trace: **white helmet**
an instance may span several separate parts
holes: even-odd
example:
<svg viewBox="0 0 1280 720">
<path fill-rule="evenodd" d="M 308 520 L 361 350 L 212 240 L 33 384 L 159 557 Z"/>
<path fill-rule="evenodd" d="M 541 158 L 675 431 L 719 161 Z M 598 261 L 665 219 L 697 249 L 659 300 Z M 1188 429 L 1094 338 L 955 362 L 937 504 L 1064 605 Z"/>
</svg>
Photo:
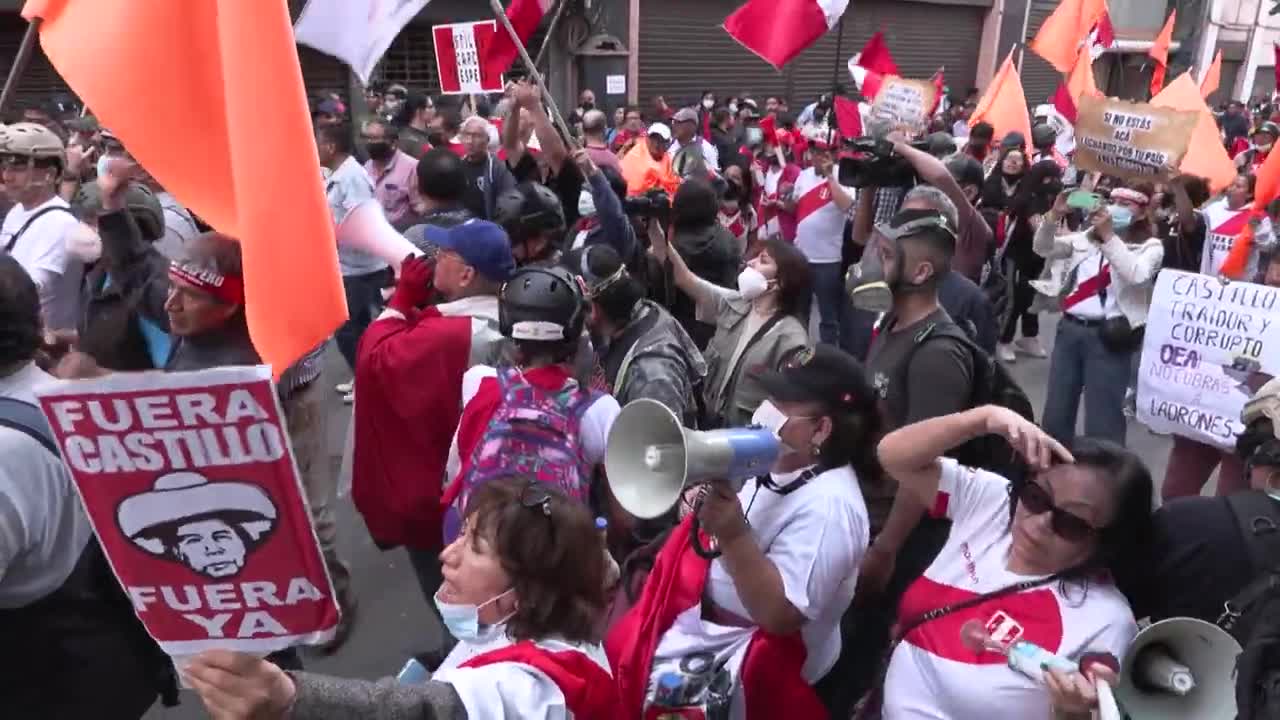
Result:
<svg viewBox="0 0 1280 720">
<path fill-rule="evenodd" d="M 16 155 L 36 159 L 57 158 L 60 168 L 65 162 L 65 147 L 59 136 L 45 126 L 35 123 L 21 122 L 0 127 L 0 153 Z"/>
</svg>

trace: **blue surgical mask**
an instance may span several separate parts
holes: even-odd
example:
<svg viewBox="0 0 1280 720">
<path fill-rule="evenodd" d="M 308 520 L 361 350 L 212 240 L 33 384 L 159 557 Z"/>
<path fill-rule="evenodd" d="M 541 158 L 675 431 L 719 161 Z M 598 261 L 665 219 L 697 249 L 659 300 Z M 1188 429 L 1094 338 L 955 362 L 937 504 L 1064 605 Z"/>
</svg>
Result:
<svg viewBox="0 0 1280 720">
<path fill-rule="evenodd" d="M 587 189 L 583 189 L 580 193 L 578 204 L 578 212 L 581 217 L 589 217 L 596 214 L 596 208 L 593 196 Z"/>
<path fill-rule="evenodd" d="M 478 605 L 449 603 L 441 600 L 438 593 L 433 598 L 435 604 L 440 613 L 443 625 L 458 640 L 475 644 L 485 643 L 497 636 L 502 630 L 506 622 L 513 614 L 494 624 L 481 626 L 479 615 L 481 608 L 496 601 L 515 590 L 512 588 Z"/>
<path fill-rule="evenodd" d="M 1117 204 L 1112 204 L 1108 206 L 1108 212 L 1112 220 L 1112 227 L 1115 232 L 1121 232 L 1125 230 L 1132 224 L 1133 218 L 1133 212 L 1128 207 Z"/>
</svg>

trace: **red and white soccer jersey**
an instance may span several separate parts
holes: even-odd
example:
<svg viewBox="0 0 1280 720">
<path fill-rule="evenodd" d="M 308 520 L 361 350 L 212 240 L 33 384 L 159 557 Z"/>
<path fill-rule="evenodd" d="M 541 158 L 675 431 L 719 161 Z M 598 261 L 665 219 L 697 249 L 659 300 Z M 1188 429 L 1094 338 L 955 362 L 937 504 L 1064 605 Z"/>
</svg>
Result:
<svg viewBox="0 0 1280 720">
<path fill-rule="evenodd" d="M 1111 583 L 1095 580 L 1089 582 L 1051 583 L 997 599 L 926 622 L 909 633 L 893 654 L 885 685 L 884 720 L 1021 720 L 1051 717 L 1048 689 L 1007 667 L 1003 655 L 991 652 L 975 653 L 962 643 L 961 628 L 969 620 L 979 620 L 994 638 L 1008 646 L 1019 640 L 1030 641 L 1066 659 L 1076 660 L 1085 652 L 1108 652 L 1121 659 L 1137 631 L 1135 620 L 1124 596 Z M 999 475 L 965 467 L 945 458 L 934 515 L 954 521 L 948 541 L 925 574 L 908 589 L 899 607 L 899 621 L 1034 578 L 1013 574 L 1006 567 L 1011 547 L 1008 481 Z"/>
<path fill-rule="evenodd" d="M 1228 207 L 1227 200 L 1224 198 L 1207 205 L 1203 210 L 1206 222 L 1207 234 L 1202 256 L 1201 273 L 1216 276 L 1227 258 L 1237 238 L 1248 225 L 1252 210 L 1250 205 L 1234 211 Z M 1272 231 L 1270 221 L 1264 217 L 1259 225 L 1255 234 L 1255 239 L 1269 237 Z"/>
<path fill-rule="evenodd" d="M 795 186 L 797 227 L 795 244 L 811 263 L 835 263 L 841 261 L 843 230 L 848 215 L 835 204 L 827 178 L 819 176 L 814 168 L 807 168 L 797 178 Z M 852 196 L 856 194 L 856 190 L 846 187 L 845 191 Z"/>
<path fill-rule="evenodd" d="M 794 189 L 786 187 L 794 184 L 801 173 L 797 165 L 789 164 L 785 166 L 768 166 L 764 176 L 761 199 L 760 225 L 766 238 L 777 234 L 789 242 L 795 242 L 796 218 L 795 212 L 782 211 L 774 207 L 763 207 L 763 201 L 785 201 L 794 195 Z"/>
</svg>

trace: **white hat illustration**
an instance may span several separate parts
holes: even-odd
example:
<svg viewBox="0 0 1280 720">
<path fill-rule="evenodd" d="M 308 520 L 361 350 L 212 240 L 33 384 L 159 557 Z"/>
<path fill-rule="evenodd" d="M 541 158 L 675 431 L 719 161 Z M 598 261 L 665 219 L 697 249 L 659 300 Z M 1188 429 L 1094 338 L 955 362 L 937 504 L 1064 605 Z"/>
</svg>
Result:
<svg viewBox="0 0 1280 720">
<path fill-rule="evenodd" d="M 152 489 L 126 498 L 117 506 L 117 521 L 123 534 L 142 549 L 154 555 L 163 555 L 166 550 L 164 540 L 152 531 L 162 526 L 172 527 L 185 521 L 205 517 L 223 517 L 241 527 L 253 545 L 260 543 L 276 524 L 277 510 L 268 494 L 260 487 L 249 483 L 233 481 L 211 482 L 201 474 L 190 472 L 174 472 L 162 476 L 155 481 Z"/>
</svg>

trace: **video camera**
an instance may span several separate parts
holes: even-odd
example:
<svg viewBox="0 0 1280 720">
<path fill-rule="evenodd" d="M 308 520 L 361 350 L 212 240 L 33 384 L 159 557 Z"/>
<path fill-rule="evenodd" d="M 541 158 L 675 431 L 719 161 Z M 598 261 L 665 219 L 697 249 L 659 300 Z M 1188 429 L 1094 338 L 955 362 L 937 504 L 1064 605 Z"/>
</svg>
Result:
<svg viewBox="0 0 1280 720">
<path fill-rule="evenodd" d="M 838 179 L 840 184 L 854 188 L 875 187 L 890 188 L 914 186 L 919 181 L 914 166 L 905 158 L 893 152 L 893 145 L 887 140 L 866 136 L 847 141 L 846 146 L 853 154 L 839 159 Z M 928 142 L 915 142 L 910 146 L 928 153 Z"/>
<path fill-rule="evenodd" d="M 658 219 L 664 227 L 669 223 L 671 211 L 671 199 L 668 193 L 661 189 L 654 188 L 643 194 L 626 198 L 623 204 L 623 209 L 625 214 L 636 219 L 645 220 L 652 218 Z"/>
</svg>

